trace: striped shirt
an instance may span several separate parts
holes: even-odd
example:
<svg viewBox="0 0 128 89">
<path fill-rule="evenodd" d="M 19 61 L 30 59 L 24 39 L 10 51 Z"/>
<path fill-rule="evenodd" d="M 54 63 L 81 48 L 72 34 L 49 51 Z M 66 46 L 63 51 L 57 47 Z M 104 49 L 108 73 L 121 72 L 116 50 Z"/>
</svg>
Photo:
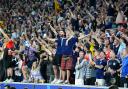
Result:
<svg viewBox="0 0 128 89">
<path fill-rule="evenodd" d="M 92 67 L 91 66 L 89 63 L 90 62 L 86 62 L 85 77 L 86 78 L 91 78 L 96 76 L 95 69 Z"/>
</svg>

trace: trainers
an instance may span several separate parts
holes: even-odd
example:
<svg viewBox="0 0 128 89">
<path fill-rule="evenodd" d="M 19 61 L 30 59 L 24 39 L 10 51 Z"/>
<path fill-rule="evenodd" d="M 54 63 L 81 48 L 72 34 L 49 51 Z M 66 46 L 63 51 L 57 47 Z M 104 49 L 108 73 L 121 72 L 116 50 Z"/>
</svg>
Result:
<svg viewBox="0 0 128 89">
<path fill-rule="evenodd" d="M 15 81 L 13 79 L 9 79 L 8 82 L 10 83 Z"/>
<path fill-rule="evenodd" d="M 4 81 L 2 82 L 10 83 L 15 81 L 12 79 L 7 79 Z"/>
<path fill-rule="evenodd" d="M 5 83 L 9 81 L 9 79 L 4 80 L 6 81 L 2 81 Z"/>
<path fill-rule="evenodd" d="M 62 84 L 70 84 L 68 80 L 67 80 Z"/>
<path fill-rule="evenodd" d="M 65 82 L 63 80 L 59 80 L 55 83 L 58 84 L 63 84 Z"/>
<path fill-rule="evenodd" d="M 59 80 L 55 79 L 50 83 L 52 84 L 54 84 Z"/>
<path fill-rule="evenodd" d="M 24 83 L 28 83 L 29 81 L 24 79 L 22 82 Z"/>
</svg>

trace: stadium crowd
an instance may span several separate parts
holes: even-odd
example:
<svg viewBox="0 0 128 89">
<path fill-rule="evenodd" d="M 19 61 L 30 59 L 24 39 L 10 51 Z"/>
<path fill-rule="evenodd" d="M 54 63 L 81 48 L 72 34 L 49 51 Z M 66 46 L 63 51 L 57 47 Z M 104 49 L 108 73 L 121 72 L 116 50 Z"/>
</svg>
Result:
<svg viewBox="0 0 128 89">
<path fill-rule="evenodd" d="M 0 63 L 0 82 L 13 82 L 36 83 L 41 83 L 64 84 L 87 85 L 109 86 L 112 85 L 116 85 L 122 87 L 128 87 L 128 24 L 128 0 L 0 0 Z"/>
</svg>

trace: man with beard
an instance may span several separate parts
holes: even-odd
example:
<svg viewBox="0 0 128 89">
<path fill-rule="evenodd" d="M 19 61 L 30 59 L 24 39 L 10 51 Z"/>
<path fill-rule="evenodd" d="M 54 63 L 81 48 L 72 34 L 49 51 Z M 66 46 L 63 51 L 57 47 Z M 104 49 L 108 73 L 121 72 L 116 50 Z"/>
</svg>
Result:
<svg viewBox="0 0 128 89">
<path fill-rule="evenodd" d="M 59 34 L 56 32 L 54 28 L 50 25 L 51 29 L 54 33 L 55 35 L 59 35 L 57 37 L 57 39 L 55 39 L 47 38 L 47 40 L 54 42 L 55 42 L 56 46 L 56 50 L 53 61 L 53 69 L 55 78 L 54 79 L 51 83 L 56 83 L 61 81 L 61 67 L 60 69 L 62 55 L 62 42 L 65 37 L 65 34 L 63 30 L 58 32 L 60 33 Z M 58 70 L 59 67 L 59 72 Z"/>
<path fill-rule="evenodd" d="M 69 30 L 64 31 L 62 30 L 59 31 L 59 36 L 57 36 L 57 39 L 55 39 L 47 38 L 47 40 L 54 42 L 56 42 L 57 46 L 56 50 L 55 59 L 53 61 L 53 65 L 54 65 L 56 65 L 54 66 L 53 67 L 54 73 L 55 74 L 55 78 L 53 82 L 51 83 L 60 83 L 69 84 L 69 80 L 71 72 L 72 66 L 72 59 L 73 61 L 72 56 L 73 52 L 73 48 L 78 41 L 78 39 L 81 39 L 85 37 L 86 36 L 81 35 L 79 38 L 75 36 L 74 37 L 74 33 L 71 29 L 70 31 L 70 26 L 69 29 Z M 58 67 L 61 67 L 60 71 L 61 71 L 60 74 L 59 80 L 57 82 L 58 76 L 57 76 L 58 74 L 56 66 L 60 66 Z M 52 31 L 57 35 L 58 35 L 54 28 L 50 25 Z M 65 75 L 67 76 L 66 81 L 65 79 Z M 61 75 L 61 73 L 62 73 L 62 77 Z"/>
</svg>

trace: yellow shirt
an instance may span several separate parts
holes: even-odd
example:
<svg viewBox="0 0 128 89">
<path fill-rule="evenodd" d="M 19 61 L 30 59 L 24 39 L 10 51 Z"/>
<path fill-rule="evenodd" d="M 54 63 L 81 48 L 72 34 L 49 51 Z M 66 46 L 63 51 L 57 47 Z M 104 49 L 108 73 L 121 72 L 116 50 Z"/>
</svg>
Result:
<svg viewBox="0 0 128 89">
<path fill-rule="evenodd" d="M 94 44 L 92 42 L 90 45 L 90 50 L 92 54 L 93 57 L 94 55 Z"/>
</svg>

